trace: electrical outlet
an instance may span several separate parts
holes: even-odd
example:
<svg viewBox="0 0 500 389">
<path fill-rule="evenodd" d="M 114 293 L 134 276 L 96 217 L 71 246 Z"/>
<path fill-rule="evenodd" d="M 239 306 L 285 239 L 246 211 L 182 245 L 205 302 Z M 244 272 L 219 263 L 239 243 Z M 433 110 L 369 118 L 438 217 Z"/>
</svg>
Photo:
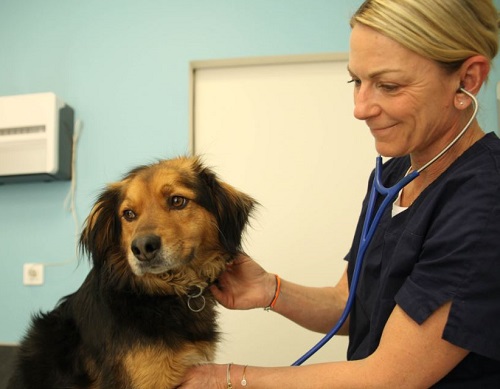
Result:
<svg viewBox="0 0 500 389">
<path fill-rule="evenodd" d="M 44 282 L 44 265 L 37 263 L 25 263 L 23 267 L 23 281 L 24 285 L 42 285 Z"/>
</svg>

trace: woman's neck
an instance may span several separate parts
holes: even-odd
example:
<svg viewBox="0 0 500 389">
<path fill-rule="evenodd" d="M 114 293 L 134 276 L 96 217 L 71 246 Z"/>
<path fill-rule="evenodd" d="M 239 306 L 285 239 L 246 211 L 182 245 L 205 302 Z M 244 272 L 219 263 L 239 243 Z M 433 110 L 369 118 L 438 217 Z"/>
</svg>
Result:
<svg viewBox="0 0 500 389">
<path fill-rule="evenodd" d="M 468 149 L 475 143 L 482 138 L 485 134 L 475 120 L 468 130 L 464 134 L 446 153 L 424 170 L 420 174 L 417 178 L 405 187 L 401 195 L 401 206 L 407 207 L 411 205 L 422 192 L 445 171 L 449 168 L 453 162 L 457 159 Z M 429 161 L 428 156 L 425 160 L 417 155 L 410 155 L 411 165 L 410 171 L 417 170 L 423 166 Z"/>
</svg>

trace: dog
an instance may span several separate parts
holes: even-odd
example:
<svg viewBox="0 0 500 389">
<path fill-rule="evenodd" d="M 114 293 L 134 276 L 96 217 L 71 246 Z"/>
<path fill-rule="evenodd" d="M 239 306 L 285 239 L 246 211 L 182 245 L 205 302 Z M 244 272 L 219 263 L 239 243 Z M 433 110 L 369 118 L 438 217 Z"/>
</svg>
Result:
<svg viewBox="0 0 500 389">
<path fill-rule="evenodd" d="M 167 389 L 176 387 L 189 367 L 213 360 L 219 336 L 217 325 L 216 302 L 209 290 L 226 266 L 241 249 L 242 236 L 256 203 L 254 199 L 222 181 L 196 157 L 180 157 L 134 168 L 121 181 L 108 185 L 98 198 L 85 222 L 79 243 L 80 251 L 91 259 L 92 267 L 81 287 L 74 293 L 63 298 L 52 312 L 35 314 L 27 334 L 20 344 L 17 364 L 8 385 L 8 389 L 53 389 L 57 388 L 86 389 Z"/>
</svg>

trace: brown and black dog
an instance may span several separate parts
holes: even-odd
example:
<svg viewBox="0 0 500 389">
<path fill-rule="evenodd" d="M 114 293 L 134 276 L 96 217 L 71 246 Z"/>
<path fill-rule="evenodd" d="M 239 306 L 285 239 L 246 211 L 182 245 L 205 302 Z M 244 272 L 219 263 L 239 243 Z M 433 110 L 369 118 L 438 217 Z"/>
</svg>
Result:
<svg viewBox="0 0 500 389">
<path fill-rule="evenodd" d="M 109 185 L 101 194 L 86 221 L 80 240 L 81 251 L 89 255 L 93 266 L 82 286 L 75 293 L 65 297 L 53 311 L 35 316 L 29 331 L 21 344 L 16 370 L 9 384 L 8 389 L 32 388 L 37 389 L 73 388 L 83 389 L 174 389 L 190 366 L 209 361 L 214 357 L 218 336 L 214 298 L 206 288 L 213 283 L 240 249 L 242 234 L 255 204 L 253 199 L 221 181 L 196 158 L 181 157 L 133 169 L 120 181 Z"/>
</svg>

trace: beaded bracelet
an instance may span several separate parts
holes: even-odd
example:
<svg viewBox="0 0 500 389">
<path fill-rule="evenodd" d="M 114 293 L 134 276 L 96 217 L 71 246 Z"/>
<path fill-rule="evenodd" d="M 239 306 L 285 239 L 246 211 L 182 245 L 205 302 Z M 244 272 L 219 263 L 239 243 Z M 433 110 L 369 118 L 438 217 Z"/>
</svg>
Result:
<svg viewBox="0 0 500 389">
<path fill-rule="evenodd" d="M 265 311 L 269 311 L 273 309 L 276 303 L 281 291 L 281 281 L 280 277 L 276 274 L 275 273 L 276 283 L 276 287 L 274 297 L 270 304 L 266 307 L 264 309 Z"/>
<path fill-rule="evenodd" d="M 242 377 L 241 383 L 240 381 L 241 386 L 245 387 L 247 386 L 247 382 L 245 374 L 246 373 L 247 365 L 245 367 L 244 365 Z"/>
</svg>

